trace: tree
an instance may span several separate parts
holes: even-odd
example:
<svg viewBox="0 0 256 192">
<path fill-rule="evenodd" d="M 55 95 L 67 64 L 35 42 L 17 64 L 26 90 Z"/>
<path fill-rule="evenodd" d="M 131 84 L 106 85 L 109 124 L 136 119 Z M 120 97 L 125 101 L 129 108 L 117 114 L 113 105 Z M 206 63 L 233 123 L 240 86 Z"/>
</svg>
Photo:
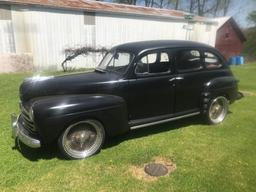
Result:
<svg viewBox="0 0 256 192">
<path fill-rule="evenodd" d="M 85 47 L 73 48 L 68 48 L 64 50 L 64 53 L 66 56 L 65 60 L 61 63 L 61 65 L 63 69 L 64 72 L 71 71 L 74 69 L 72 66 L 68 66 L 68 62 L 72 61 L 72 60 L 81 55 L 84 56 L 86 56 L 92 53 L 101 53 L 102 55 L 109 51 L 110 50 L 104 47 L 100 48 L 96 48 L 89 46 L 83 46 Z"/>
<path fill-rule="evenodd" d="M 179 6 L 179 0 L 176 0 L 175 5 L 175 10 L 178 10 Z"/>
<path fill-rule="evenodd" d="M 254 11 L 250 13 L 247 18 L 249 22 L 253 24 L 255 27 L 256 25 L 256 11 Z"/>
<path fill-rule="evenodd" d="M 218 16 L 223 15 L 224 17 L 227 13 L 229 9 L 230 5 L 233 0 L 112 0 L 113 2 L 127 4 L 135 5 L 139 5 L 144 4 L 144 6 L 149 7 L 167 8 L 171 9 L 187 11 L 191 13 L 193 13 L 200 16 Z"/>
<path fill-rule="evenodd" d="M 213 16 L 217 16 L 218 11 L 221 3 L 221 0 L 216 0 L 216 5 L 214 9 Z"/>
<path fill-rule="evenodd" d="M 227 13 L 230 5 L 231 0 L 223 0 L 222 4 L 223 2 L 223 16 L 226 16 Z"/>
<path fill-rule="evenodd" d="M 256 51 L 255 53 L 256 47 L 256 11 L 254 11 L 250 13 L 247 18 L 248 20 L 252 25 L 253 26 L 249 28 L 244 31 L 246 36 L 247 40 L 244 45 L 243 53 L 248 61 L 254 61 L 256 58 Z"/>
<path fill-rule="evenodd" d="M 230 6 L 231 0 L 214 0 L 216 1 L 208 0 L 190 0 L 190 10 L 188 10 L 192 13 L 194 13 L 200 16 L 217 16 L 222 10 L 223 14 L 221 15 L 225 16 L 227 13 Z"/>
<path fill-rule="evenodd" d="M 113 0 L 113 2 L 120 3 L 121 4 L 125 4 L 136 5 L 137 4 L 137 0 Z"/>
<path fill-rule="evenodd" d="M 145 6 L 148 7 L 150 6 L 151 0 L 144 0 Z"/>
<path fill-rule="evenodd" d="M 194 13 L 196 9 L 196 1 L 198 0 L 190 0 L 189 5 L 189 11 L 190 13 Z"/>
</svg>

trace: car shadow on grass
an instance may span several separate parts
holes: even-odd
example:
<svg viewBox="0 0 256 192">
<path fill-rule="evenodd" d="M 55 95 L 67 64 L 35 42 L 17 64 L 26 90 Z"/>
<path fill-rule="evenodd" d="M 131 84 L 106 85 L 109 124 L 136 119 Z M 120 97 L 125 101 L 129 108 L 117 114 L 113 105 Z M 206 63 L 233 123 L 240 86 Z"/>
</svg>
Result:
<svg viewBox="0 0 256 192">
<path fill-rule="evenodd" d="M 118 136 L 111 138 L 107 138 L 104 147 L 103 145 L 103 149 L 110 148 L 115 146 L 124 141 L 129 140 L 135 139 L 143 137 L 148 137 L 146 136 L 152 135 L 163 132 L 165 132 L 177 129 L 184 128 L 191 125 L 200 125 L 205 124 L 200 116 L 193 116 L 195 117 L 191 117 L 184 119 L 182 119 L 178 120 L 151 126 L 141 128 L 129 131 L 129 132 L 123 135 Z"/>
<path fill-rule="evenodd" d="M 169 131 L 186 127 L 190 125 L 198 125 L 203 124 L 202 118 L 199 117 L 201 116 L 194 116 L 196 117 L 192 117 L 161 124 L 142 128 L 130 131 L 128 133 L 118 136 L 111 138 L 107 138 L 105 143 L 103 147 L 103 149 L 110 148 L 115 146 L 126 140 L 130 140 L 143 137 L 147 137 L 147 136 L 163 132 Z M 26 158 L 31 161 L 46 160 L 48 160 L 56 158 L 60 160 L 67 160 L 62 155 L 58 149 L 57 144 L 55 143 L 47 147 L 43 147 L 38 149 L 32 149 L 26 146 L 20 142 L 16 141 L 13 150 L 17 150 Z"/>
<path fill-rule="evenodd" d="M 42 147 L 37 149 L 33 149 L 28 147 L 22 143 L 17 140 L 15 142 L 15 146 L 11 149 L 19 151 L 25 158 L 31 161 L 45 160 L 49 160 L 55 158 L 62 160 L 66 160 L 65 159 L 61 154 L 58 149 L 57 144 L 53 143 L 52 145 L 46 147 Z"/>
</svg>

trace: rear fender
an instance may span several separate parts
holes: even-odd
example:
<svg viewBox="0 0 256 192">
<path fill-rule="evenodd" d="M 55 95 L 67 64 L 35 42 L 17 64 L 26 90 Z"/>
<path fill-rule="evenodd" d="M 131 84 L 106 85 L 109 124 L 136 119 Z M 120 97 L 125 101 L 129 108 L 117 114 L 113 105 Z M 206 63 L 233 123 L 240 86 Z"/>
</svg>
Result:
<svg viewBox="0 0 256 192">
<path fill-rule="evenodd" d="M 204 85 L 204 90 L 202 94 L 201 104 L 202 106 L 202 112 L 205 113 L 206 113 L 208 106 L 209 103 L 212 98 L 219 96 L 225 96 L 231 103 L 235 101 L 237 99 L 238 91 L 238 80 L 236 79 L 232 76 L 227 76 L 229 77 L 219 77 L 211 80 Z"/>
</svg>

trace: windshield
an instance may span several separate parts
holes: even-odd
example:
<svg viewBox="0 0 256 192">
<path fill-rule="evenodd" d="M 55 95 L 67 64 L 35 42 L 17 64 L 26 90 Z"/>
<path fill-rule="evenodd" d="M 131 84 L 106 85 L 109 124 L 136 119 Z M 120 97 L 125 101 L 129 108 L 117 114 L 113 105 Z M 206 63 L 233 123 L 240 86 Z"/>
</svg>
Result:
<svg viewBox="0 0 256 192">
<path fill-rule="evenodd" d="M 128 66 L 131 62 L 134 56 L 133 55 L 133 54 L 126 52 L 117 51 L 115 52 L 111 52 L 107 53 L 105 57 L 102 60 L 96 69 L 102 70 L 105 71 L 111 71 L 121 73 L 125 73 Z"/>
</svg>

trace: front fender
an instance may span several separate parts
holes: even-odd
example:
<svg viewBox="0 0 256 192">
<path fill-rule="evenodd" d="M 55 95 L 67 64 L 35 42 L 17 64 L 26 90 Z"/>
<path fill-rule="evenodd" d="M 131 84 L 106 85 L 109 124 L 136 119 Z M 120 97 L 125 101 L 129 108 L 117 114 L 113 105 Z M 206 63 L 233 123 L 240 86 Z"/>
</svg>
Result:
<svg viewBox="0 0 256 192">
<path fill-rule="evenodd" d="M 64 130 L 66 128 L 73 123 L 87 119 L 91 118 L 99 120 L 103 125 L 108 136 L 112 136 L 123 133 L 129 130 L 128 125 L 127 113 L 126 104 L 123 98 L 116 96 L 112 95 L 92 94 L 87 94 L 85 95 L 70 95 L 54 96 L 38 98 L 33 102 L 33 106 L 34 118 L 35 125 L 38 130 L 40 138 L 45 145 L 54 141 L 55 141 Z"/>
</svg>

